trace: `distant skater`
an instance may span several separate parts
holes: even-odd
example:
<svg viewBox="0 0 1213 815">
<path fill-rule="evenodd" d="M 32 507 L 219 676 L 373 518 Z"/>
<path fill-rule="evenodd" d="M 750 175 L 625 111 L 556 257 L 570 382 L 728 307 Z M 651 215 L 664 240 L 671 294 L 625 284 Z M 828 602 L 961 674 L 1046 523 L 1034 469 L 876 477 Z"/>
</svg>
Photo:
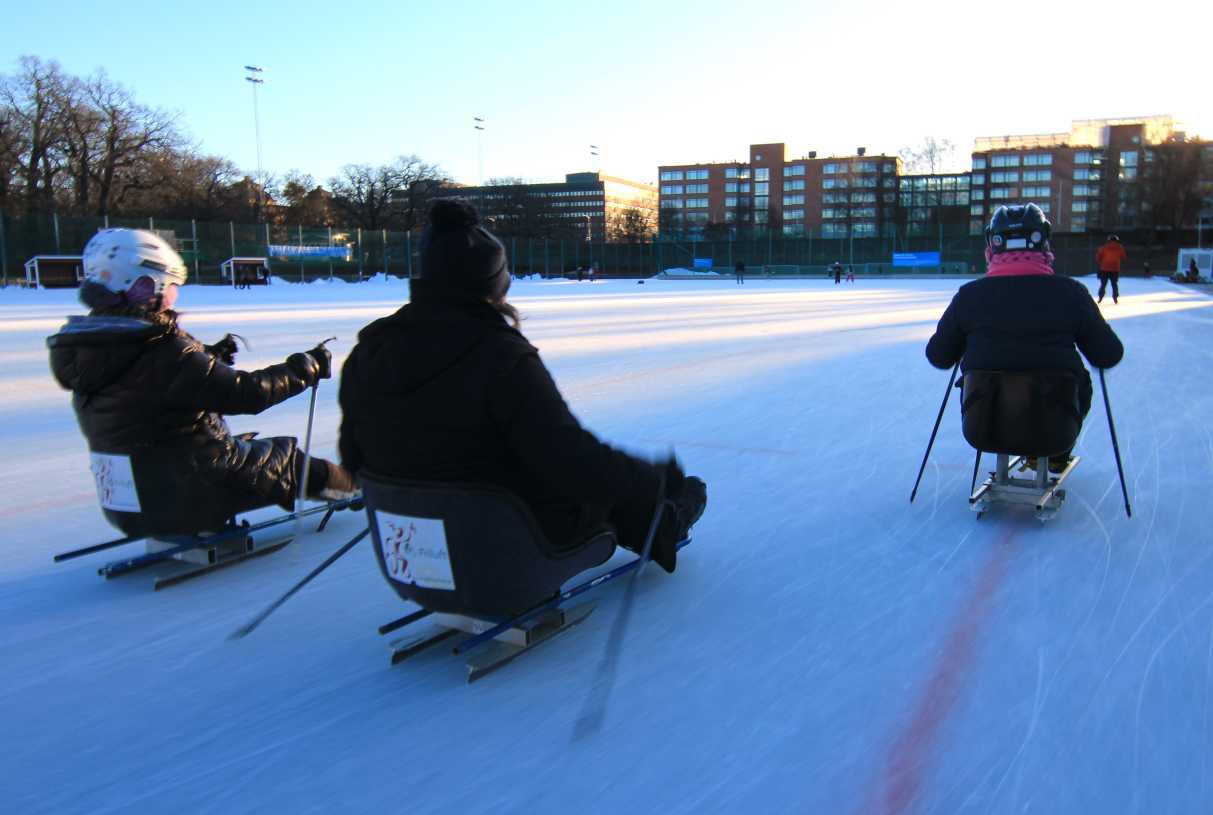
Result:
<svg viewBox="0 0 1213 815">
<path fill-rule="evenodd" d="M 855 277 L 852 266 L 848 264 L 847 269 L 846 281 L 851 283 L 855 282 Z"/>
<path fill-rule="evenodd" d="M 831 267 L 834 277 L 835 285 L 840 284 L 843 270 L 841 263 L 836 261 Z"/>
<path fill-rule="evenodd" d="M 1102 302 L 1105 295 L 1107 284 L 1111 282 L 1113 302 L 1118 304 L 1119 292 L 1118 282 L 1122 262 L 1126 259 L 1126 252 L 1117 235 L 1111 234 L 1102 246 L 1096 251 L 1096 260 L 1098 267 L 1098 275 L 1100 283 L 1097 302 Z"/>
<path fill-rule="evenodd" d="M 736 284 L 744 284 L 745 280 L 745 266 L 744 262 L 739 260 L 735 264 Z"/>
</svg>

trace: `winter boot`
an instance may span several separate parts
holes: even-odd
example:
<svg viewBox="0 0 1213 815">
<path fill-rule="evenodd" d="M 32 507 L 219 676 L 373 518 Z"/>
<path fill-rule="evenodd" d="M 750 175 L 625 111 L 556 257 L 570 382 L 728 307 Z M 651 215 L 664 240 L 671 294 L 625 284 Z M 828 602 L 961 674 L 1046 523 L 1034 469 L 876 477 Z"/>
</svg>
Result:
<svg viewBox="0 0 1213 815">
<path fill-rule="evenodd" d="M 676 492 L 667 496 L 661 523 L 652 545 L 651 558 L 669 573 L 675 572 L 677 557 L 677 544 L 688 536 L 690 529 L 701 517 L 706 507 L 706 485 L 699 477 L 690 476 L 684 478 Z"/>
</svg>

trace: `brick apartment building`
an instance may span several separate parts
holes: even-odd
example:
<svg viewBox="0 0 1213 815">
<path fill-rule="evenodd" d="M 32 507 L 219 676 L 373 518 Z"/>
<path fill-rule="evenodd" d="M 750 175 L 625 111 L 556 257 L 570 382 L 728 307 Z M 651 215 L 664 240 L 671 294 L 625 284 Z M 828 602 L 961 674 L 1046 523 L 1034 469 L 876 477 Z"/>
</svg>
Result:
<svg viewBox="0 0 1213 815">
<path fill-rule="evenodd" d="M 1142 188 L 1160 150 L 1183 150 L 1198 153 L 1192 168 L 1204 163 L 1197 180 L 1209 209 L 1213 209 L 1213 144 L 1189 140 L 1169 115 L 1126 119 L 1075 120 L 1067 133 L 1042 134 L 977 138 L 973 150 L 970 195 L 970 231 L 978 233 L 999 204 L 1034 202 L 1042 207 L 1058 232 L 1079 232 L 1098 229 L 1126 229 L 1147 225 L 1150 203 Z M 1194 225 L 1195 213 L 1192 218 L 1180 217 L 1180 225 Z"/>
<path fill-rule="evenodd" d="M 664 233 L 719 236 L 743 234 L 747 229 L 772 230 L 793 237 L 811 232 L 826 237 L 868 237 L 880 235 L 894 224 L 900 159 L 885 155 L 867 155 L 863 147 L 851 156 L 820 158 L 812 151 L 806 157 L 788 159 L 784 143 L 750 144 L 748 161 L 667 165 L 659 166 L 660 223 Z"/>
<path fill-rule="evenodd" d="M 564 182 L 530 183 L 460 187 L 453 191 L 474 203 L 484 216 L 495 220 L 504 231 L 523 229 L 556 232 L 598 242 L 625 238 L 620 232 L 631 226 L 633 239 L 638 231 L 651 235 L 657 227 L 657 188 L 652 185 L 593 172 L 567 173 Z"/>
</svg>

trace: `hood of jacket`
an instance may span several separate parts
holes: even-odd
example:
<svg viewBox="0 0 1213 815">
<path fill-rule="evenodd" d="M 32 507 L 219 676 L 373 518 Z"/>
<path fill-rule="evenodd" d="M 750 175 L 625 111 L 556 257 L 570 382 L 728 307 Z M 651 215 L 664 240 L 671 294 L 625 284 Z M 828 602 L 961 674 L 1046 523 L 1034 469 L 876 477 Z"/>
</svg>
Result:
<svg viewBox="0 0 1213 815">
<path fill-rule="evenodd" d="M 55 334 L 47 338 L 52 373 L 61 386 L 74 392 L 87 394 L 97 392 L 122 376 L 145 350 L 149 341 L 175 332 L 174 315 L 163 313 L 134 316 L 102 314 L 78 315 L 69 316 L 65 325 Z"/>
</svg>

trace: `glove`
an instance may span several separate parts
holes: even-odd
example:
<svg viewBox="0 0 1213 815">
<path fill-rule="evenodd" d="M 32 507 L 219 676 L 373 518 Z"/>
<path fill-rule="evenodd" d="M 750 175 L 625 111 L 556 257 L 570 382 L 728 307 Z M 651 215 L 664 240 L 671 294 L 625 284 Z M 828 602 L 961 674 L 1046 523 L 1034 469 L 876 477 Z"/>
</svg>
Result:
<svg viewBox="0 0 1213 815">
<path fill-rule="evenodd" d="M 235 356 L 239 349 L 239 347 L 233 335 L 228 333 L 219 341 L 212 345 L 204 346 L 205 351 L 215 358 L 230 366 L 234 365 L 235 361 Z"/>
<path fill-rule="evenodd" d="M 321 344 L 306 352 L 316 363 L 318 368 L 317 379 L 326 379 L 331 378 L 332 373 L 331 366 L 331 353 Z"/>
</svg>

